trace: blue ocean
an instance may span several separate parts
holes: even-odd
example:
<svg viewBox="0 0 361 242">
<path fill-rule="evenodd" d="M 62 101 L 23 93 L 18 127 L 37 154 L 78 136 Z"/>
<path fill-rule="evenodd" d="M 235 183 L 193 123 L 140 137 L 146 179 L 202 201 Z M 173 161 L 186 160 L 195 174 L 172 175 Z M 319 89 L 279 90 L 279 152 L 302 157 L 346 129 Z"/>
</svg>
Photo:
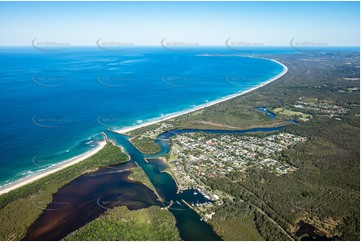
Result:
<svg viewBox="0 0 361 242">
<path fill-rule="evenodd" d="M 163 48 L 140 47 L 121 52 L 103 50 L 98 48 L 76 47 L 53 51 L 42 51 L 29 47 L 14 48 L 0 48 L 0 103 L 1 107 L 0 130 L 1 141 L 0 150 L 0 185 L 14 181 L 55 164 L 88 151 L 96 146 L 96 140 L 102 138 L 100 134 L 101 130 L 121 128 L 134 125 L 156 119 L 164 115 L 181 111 L 254 87 L 284 71 L 282 66 L 270 60 L 237 56 L 209 55 L 213 53 L 230 54 L 230 50 L 213 48 L 194 51 L 170 51 Z"/>
</svg>

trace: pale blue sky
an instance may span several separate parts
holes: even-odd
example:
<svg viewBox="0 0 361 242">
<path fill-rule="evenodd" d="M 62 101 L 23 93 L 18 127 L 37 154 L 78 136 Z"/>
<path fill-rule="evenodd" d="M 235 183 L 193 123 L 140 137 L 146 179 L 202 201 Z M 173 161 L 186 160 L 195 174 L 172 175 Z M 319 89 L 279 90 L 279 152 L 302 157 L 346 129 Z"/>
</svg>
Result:
<svg viewBox="0 0 361 242">
<path fill-rule="evenodd" d="M 201 46 L 214 45 L 224 45 L 226 39 L 230 38 L 235 41 L 258 43 L 268 46 L 276 45 L 281 46 L 288 46 L 291 40 L 325 43 L 330 46 L 359 46 L 360 22 L 359 2 L 0 2 L 0 46 L 18 45 L 29 46 L 35 37 L 39 41 L 50 41 L 68 43 L 72 46 L 85 45 L 94 46 L 97 40 L 132 43 L 139 46 L 146 45 L 152 45 L 159 46 L 162 39 L 166 38 L 170 41 L 181 41 L 197 43 Z"/>
</svg>

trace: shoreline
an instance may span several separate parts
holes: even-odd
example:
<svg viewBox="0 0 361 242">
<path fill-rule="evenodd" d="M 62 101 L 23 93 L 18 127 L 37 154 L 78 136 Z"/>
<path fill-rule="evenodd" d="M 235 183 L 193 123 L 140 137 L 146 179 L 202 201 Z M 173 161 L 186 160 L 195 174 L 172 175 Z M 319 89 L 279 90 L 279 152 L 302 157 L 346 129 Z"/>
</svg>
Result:
<svg viewBox="0 0 361 242">
<path fill-rule="evenodd" d="M 98 146 L 94 149 L 79 155 L 66 160 L 60 162 L 52 167 L 47 168 L 25 177 L 4 185 L 0 189 L 0 196 L 11 191 L 49 175 L 66 168 L 70 166 L 78 163 L 92 156 L 100 151 L 107 144 L 108 138 L 106 134 L 103 131 L 104 141 L 99 141 Z M 144 127 L 148 126 L 171 119 L 194 111 L 200 110 L 207 107 L 221 103 L 253 91 L 266 85 L 280 78 L 287 73 L 288 69 L 286 65 L 276 60 L 272 59 L 267 59 L 276 63 L 283 67 L 283 71 L 279 74 L 269 79 L 250 89 L 223 97 L 219 99 L 199 105 L 195 107 L 186 110 L 165 115 L 152 121 L 149 121 L 144 123 L 126 127 L 119 129 L 110 130 L 110 131 L 121 134 L 125 134 L 131 131 Z M 259 58 L 266 59 L 262 57 L 248 57 L 251 58 Z"/>
<path fill-rule="evenodd" d="M 219 103 L 227 101 L 253 91 L 266 85 L 275 81 L 285 75 L 288 71 L 288 70 L 287 66 L 280 62 L 276 60 L 272 59 L 266 59 L 272 61 L 282 66 L 283 67 L 283 71 L 279 74 L 276 76 L 269 79 L 250 89 L 223 97 L 221 98 L 186 110 L 165 115 L 153 121 L 149 121 L 141 124 L 137 124 L 132 126 L 129 126 L 119 129 L 110 130 L 110 131 L 121 134 L 125 134 L 129 132 L 137 129 L 155 124 L 161 122 L 195 111 L 201 110 L 201 109 L 215 105 Z M 265 59 L 267 58 L 259 57 L 248 57 L 251 58 L 258 58 Z"/>
<path fill-rule="evenodd" d="M 33 182 L 42 178 L 46 176 L 54 173 L 61 170 L 78 163 L 94 155 L 104 148 L 108 141 L 104 140 L 98 142 L 98 146 L 95 148 L 82 154 L 64 161 L 60 162 L 52 167 L 51 168 L 40 171 L 29 176 L 24 178 L 22 178 L 11 183 L 7 184 L 0 188 L 0 196 L 9 192 L 16 189 Z"/>
</svg>

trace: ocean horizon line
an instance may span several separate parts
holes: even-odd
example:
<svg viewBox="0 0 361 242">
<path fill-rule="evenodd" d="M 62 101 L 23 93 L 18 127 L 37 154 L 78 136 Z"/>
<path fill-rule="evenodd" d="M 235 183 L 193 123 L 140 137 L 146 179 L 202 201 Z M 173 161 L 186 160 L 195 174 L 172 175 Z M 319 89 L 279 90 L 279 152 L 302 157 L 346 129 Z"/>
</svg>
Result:
<svg viewBox="0 0 361 242">
<path fill-rule="evenodd" d="M 316 48 L 320 49 L 335 48 L 361 48 L 361 45 L 329 45 L 325 46 L 302 46 L 302 48 Z M 211 48 L 224 48 L 228 49 L 229 48 L 225 45 L 201 45 L 197 46 L 177 46 L 174 48 L 187 48 L 191 47 L 192 49 Z M 290 45 L 260 45 L 262 46 L 257 46 L 256 45 L 257 49 L 268 48 L 295 48 Z M 122 47 L 126 47 L 132 49 L 134 49 L 140 47 L 144 47 L 161 48 L 163 49 L 164 47 L 160 45 L 136 45 L 132 46 L 120 46 Z M 34 48 L 33 46 L 29 45 L 0 45 L 0 48 L 15 48 L 19 47 L 24 48 Z M 69 45 L 64 47 L 68 48 L 83 47 L 87 48 L 89 47 L 100 48 L 96 45 Z M 245 45 L 243 46 L 238 46 L 236 47 L 243 48 L 255 48 L 255 46 L 249 46 Z M 45 46 L 48 48 L 57 48 L 60 46 Z M 120 47 L 118 46 L 109 46 L 112 47 Z"/>
</svg>

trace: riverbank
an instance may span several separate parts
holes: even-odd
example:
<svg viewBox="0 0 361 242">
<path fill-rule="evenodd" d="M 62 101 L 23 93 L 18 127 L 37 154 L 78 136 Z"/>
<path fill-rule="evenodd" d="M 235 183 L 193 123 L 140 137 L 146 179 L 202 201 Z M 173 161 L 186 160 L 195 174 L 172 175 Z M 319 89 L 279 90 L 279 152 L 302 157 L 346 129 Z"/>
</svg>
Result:
<svg viewBox="0 0 361 242">
<path fill-rule="evenodd" d="M 99 141 L 97 147 L 85 153 L 78 156 L 64 161 L 50 168 L 25 178 L 19 180 L 4 186 L 0 190 L 0 195 L 7 193 L 13 190 L 33 182 L 42 178 L 46 176 L 54 173 L 64 169 L 68 167 L 78 163 L 94 155 L 104 148 L 107 142 L 107 141 L 103 140 L 105 141 Z"/>
<path fill-rule="evenodd" d="M 94 208 L 100 208 L 96 202 L 99 197 L 107 198 L 103 192 L 111 196 L 115 193 L 109 192 L 114 188 L 114 184 L 118 182 L 120 186 L 128 184 L 121 181 L 122 177 L 127 183 L 129 171 L 122 171 L 122 166 L 119 173 L 114 166 L 127 162 L 127 156 L 117 147 L 108 142 L 100 151 L 83 161 L 47 175 L 42 178 L 0 196 L 0 221 L 5 221 L 0 228 L 0 240 L 4 241 L 13 240 L 23 240 L 31 226 L 36 222 L 40 215 L 49 211 L 62 211 L 66 217 L 70 218 L 79 211 L 80 205 L 72 207 L 76 202 L 88 203 Z M 80 186 L 71 191 L 71 196 L 64 198 L 55 197 L 60 194 L 63 188 L 68 189 L 70 184 L 76 180 L 81 183 L 74 182 Z M 88 216 L 98 216 L 100 213 L 84 213 L 84 216 L 76 217 L 78 222 Z M 74 196 L 74 194 L 83 194 L 91 189 L 92 199 L 91 203 L 88 196 Z M 53 238 L 58 237 L 57 233 L 65 233 L 59 228 L 56 233 L 47 234 Z M 149 201 L 154 201 L 155 197 L 153 193 L 149 189 L 145 189 L 151 198 Z M 61 219 L 65 218 L 52 213 L 51 220 Z M 68 213 L 69 217 L 66 215 L 65 211 L 71 208 L 76 208 Z M 138 184 L 140 188 L 136 188 L 141 194 L 143 185 Z M 53 225 L 50 221 L 43 229 Z M 105 186 L 110 186 L 110 188 L 103 190 Z M 37 234 L 28 232 L 33 236 L 37 236 Z M 105 172 L 107 176 L 102 176 Z M 66 228 L 71 230 L 71 226 Z M 101 213 L 100 209 L 96 211 Z M 95 190 L 99 193 L 92 192 Z M 90 211 L 93 211 L 90 207 Z"/>
<path fill-rule="evenodd" d="M 280 62 L 276 60 L 272 59 L 266 59 L 272 61 L 282 66 L 283 67 L 283 71 L 281 73 L 274 77 L 252 88 L 235 94 L 229 95 L 225 97 L 200 105 L 193 108 L 178 112 L 166 115 L 163 116 L 158 119 L 140 124 L 119 129 L 113 130 L 111 131 L 121 134 L 125 134 L 129 132 L 137 129 L 155 124 L 161 122 L 180 116 L 185 114 L 203 109 L 217 104 L 223 102 L 227 101 L 253 91 L 264 86 L 273 82 L 280 78 L 286 74 L 288 70 L 287 66 Z M 255 57 L 250 57 L 253 58 Z M 261 58 L 264 59 L 266 58 Z"/>
</svg>

